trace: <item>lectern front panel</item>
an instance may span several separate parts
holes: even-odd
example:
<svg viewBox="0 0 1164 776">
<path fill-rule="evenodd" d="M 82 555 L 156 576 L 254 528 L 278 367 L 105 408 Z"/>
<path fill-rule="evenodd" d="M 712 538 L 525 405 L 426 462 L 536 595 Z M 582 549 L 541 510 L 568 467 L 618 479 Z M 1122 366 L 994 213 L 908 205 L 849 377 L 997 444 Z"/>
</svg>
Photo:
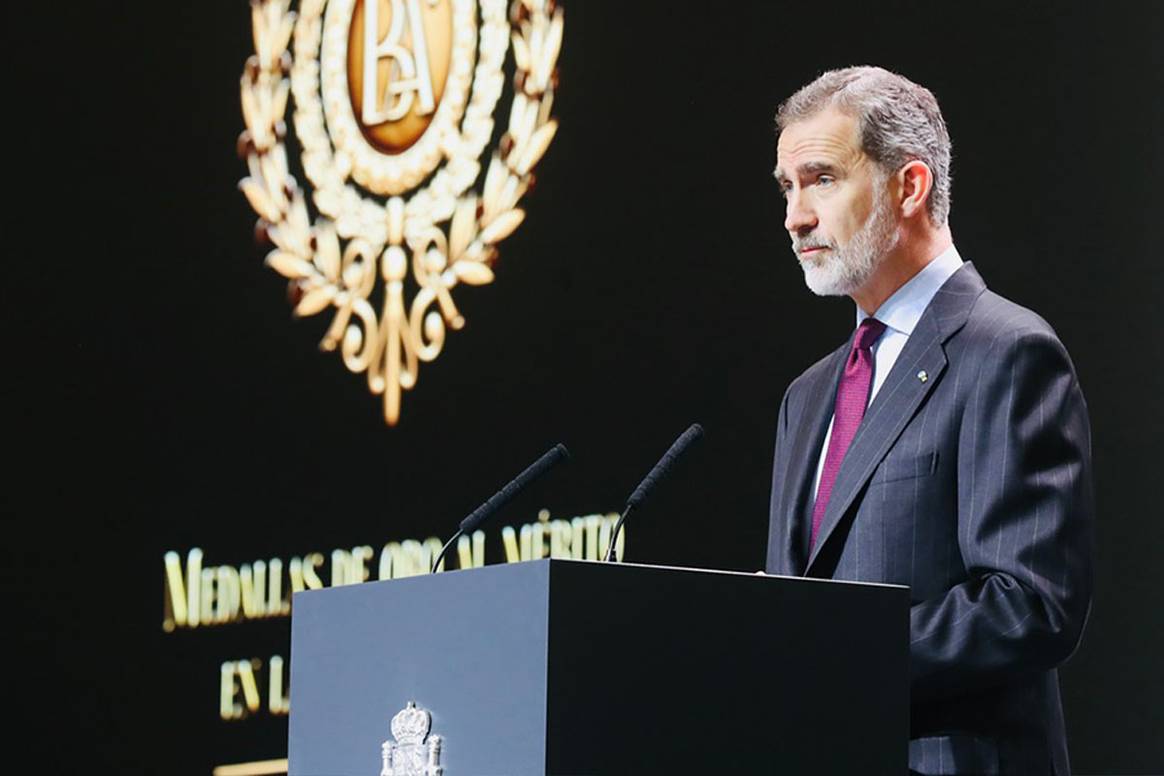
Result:
<svg viewBox="0 0 1164 776">
<path fill-rule="evenodd" d="M 376 776 L 381 773 L 383 741 L 395 742 L 389 722 L 411 702 L 431 713 L 431 736 L 441 736 L 439 761 L 447 775 L 508 776 L 544 773 L 545 690 L 549 564 L 525 564 L 520 574 L 501 566 L 297 593 L 293 602 L 290 694 L 289 776 Z"/>
</svg>

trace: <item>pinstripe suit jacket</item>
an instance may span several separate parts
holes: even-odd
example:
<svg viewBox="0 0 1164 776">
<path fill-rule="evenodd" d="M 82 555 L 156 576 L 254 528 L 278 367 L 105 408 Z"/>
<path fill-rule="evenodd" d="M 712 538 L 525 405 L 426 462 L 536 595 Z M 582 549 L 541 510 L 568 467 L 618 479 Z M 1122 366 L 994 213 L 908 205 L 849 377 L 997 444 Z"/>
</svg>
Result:
<svg viewBox="0 0 1164 776">
<path fill-rule="evenodd" d="M 903 584 L 911 587 L 911 770 L 925 774 L 969 773 L 1066 774 L 1069 770 L 1056 667 L 1076 648 L 1090 604 L 1093 507 L 1089 424 L 1085 403 L 1069 356 L 1049 325 L 1035 314 L 991 292 L 970 263 L 950 277 L 930 303 L 868 410 L 843 461 L 812 553 L 806 552 L 813 479 L 849 342 L 811 367 L 788 387 L 779 412 L 770 513 L 767 565 L 768 573 Z"/>
</svg>

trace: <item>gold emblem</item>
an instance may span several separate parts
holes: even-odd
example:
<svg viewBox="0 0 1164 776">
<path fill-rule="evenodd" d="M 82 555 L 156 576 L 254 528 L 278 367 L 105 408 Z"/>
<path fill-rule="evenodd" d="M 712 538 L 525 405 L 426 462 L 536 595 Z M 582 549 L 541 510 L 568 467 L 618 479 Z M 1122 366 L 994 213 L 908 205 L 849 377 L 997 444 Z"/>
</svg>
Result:
<svg viewBox="0 0 1164 776">
<path fill-rule="evenodd" d="M 482 0 L 304 0 L 294 13 L 288 0 L 257 0 L 251 5 L 255 48 L 240 80 L 244 126 L 238 147 L 249 169 L 239 186 L 259 217 L 258 231 L 273 244 L 265 263 L 287 279 L 296 317 L 333 311 L 333 319 L 319 346 L 327 352 L 338 348 L 348 369 L 366 374 L 370 390 L 383 396 L 384 417 L 390 426 L 399 419 L 401 392 L 415 386 L 420 362 L 434 361 L 443 348 L 447 330 L 465 325 L 451 293 L 460 284 L 491 284 L 498 243 L 515 231 L 526 215 L 518 205 L 558 127 L 551 113 L 564 15 L 552 0 Z M 505 134 L 490 152 L 495 110 L 505 87 L 504 63 L 512 48 L 515 68 L 514 91 Z M 292 122 L 308 194 L 291 172 L 285 120 L 289 98 L 293 98 Z M 491 157 L 482 177 L 482 158 Z"/>
</svg>

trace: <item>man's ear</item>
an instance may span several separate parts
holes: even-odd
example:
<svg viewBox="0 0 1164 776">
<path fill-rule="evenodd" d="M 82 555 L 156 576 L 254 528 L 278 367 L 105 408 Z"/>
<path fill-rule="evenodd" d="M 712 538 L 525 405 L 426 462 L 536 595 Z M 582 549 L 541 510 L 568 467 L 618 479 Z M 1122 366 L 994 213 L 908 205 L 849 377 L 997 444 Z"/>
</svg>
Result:
<svg viewBox="0 0 1164 776">
<path fill-rule="evenodd" d="M 904 165 L 898 173 L 898 178 L 901 189 L 901 211 L 904 217 L 910 218 L 920 213 L 924 213 L 933 185 L 933 173 L 925 162 L 918 160 L 913 160 Z"/>
</svg>

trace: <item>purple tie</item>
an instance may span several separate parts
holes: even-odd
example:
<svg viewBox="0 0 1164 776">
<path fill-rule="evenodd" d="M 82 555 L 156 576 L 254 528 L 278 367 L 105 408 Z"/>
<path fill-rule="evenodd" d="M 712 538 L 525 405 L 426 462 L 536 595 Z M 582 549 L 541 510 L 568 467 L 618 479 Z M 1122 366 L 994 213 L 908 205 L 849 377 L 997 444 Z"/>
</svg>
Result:
<svg viewBox="0 0 1164 776">
<path fill-rule="evenodd" d="M 885 324 L 875 318 L 869 317 L 862 321 L 857 330 L 836 394 L 832 432 L 814 504 L 809 552 L 814 547 L 836 478 L 847 450 L 860 424 L 866 409 L 873 377 L 873 357 L 871 348 L 886 328 Z"/>
</svg>

